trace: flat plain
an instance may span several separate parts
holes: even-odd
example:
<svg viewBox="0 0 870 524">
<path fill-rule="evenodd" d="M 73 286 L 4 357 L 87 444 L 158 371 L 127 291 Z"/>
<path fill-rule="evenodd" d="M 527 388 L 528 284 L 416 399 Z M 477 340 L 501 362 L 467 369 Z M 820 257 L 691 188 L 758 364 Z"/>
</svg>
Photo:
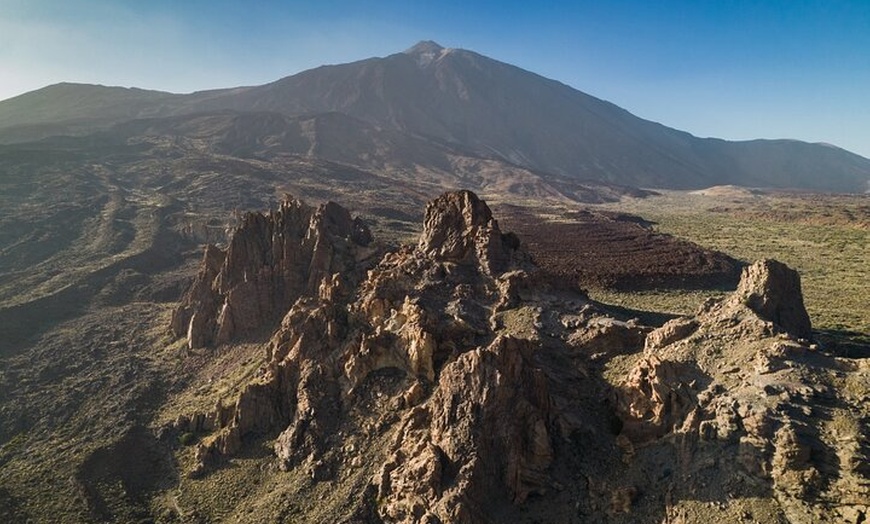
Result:
<svg viewBox="0 0 870 524">
<path fill-rule="evenodd" d="M 659 196 L 643 199 L 625 199 L 618 203 L 600 205 L 604 209 L 612 209 L 639 215 L 654 223 L 654 229 L 749 262 L 762 258 L 775 258 L 798 270 L 801 275 L 806 306 L 816 330 L 845 332 L 866 339 L 870 328 L 870 197 L 862 195 L 762 192 L 730 187 L 721 187 L 695 192 L 662 191 Z M 599 293 L 600 299 L 642 308 L 668 310 L 675 313 L 691 313 L 697 306 L 695 293 L 685 294 L 662 290 L 658 292 L 628 293 Z"/>
</svg>

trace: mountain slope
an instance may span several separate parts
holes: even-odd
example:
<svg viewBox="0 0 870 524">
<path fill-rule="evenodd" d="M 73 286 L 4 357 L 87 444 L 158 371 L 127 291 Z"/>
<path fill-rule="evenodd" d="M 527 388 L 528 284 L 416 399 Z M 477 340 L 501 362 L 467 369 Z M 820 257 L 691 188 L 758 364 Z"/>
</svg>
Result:
<svg viewBox="0 0 870 524">
<path fill-rule="evenodd" d="M 443 49 L 423 43 L 405 52 L 383 58 L 314 69 L 247 91 L 195 104 L 201 109 L 269 110 L 292 114 L 340 111 L 379 125 L 470 147 L 480 154 L 496 156 L 524 166 L 577 177 L 641 185 L 670 186 L 676 178 L 684 185 L 710 185 L 703 161 L 692 150 L 692 137 L 640 119 L 613 105 L 561 84 L 468 51 Z"/>
<path fill-rule="evenodd" d="M 35 134 L 24 125 L 48 125 L 52 111 L 64 122 L 101 122 L 229 110 L 245 112 L 273 112 L 291 116 L 341 112 L 378 128 L 457 147 L 482 158 L 498 159 L 528 169 L 576 179 L 587 179 L 639 186 L 670 188 L 696 188 L 724 184 L 857 192 L 864 192 L 870 179 L 870 160 L 831 146 L 787 140 L 737 142 L 700 138 L 637 117 L 619 107 L 552 80 L 466 50 L 445 49 L 432 42 L 422 42 L 402 53 L 345 64 L 319 67 L 261 86 L 180 95 L 90 86 L 54 86 L 0 103 L 0 141 L 20 141 L 17 137 L 36 138 L 48 133 Z M 414 163 L 426 165 L 430 158 L 413 158 Z M 26 108 L 39 107 L 32 116 Z"/>
<path fill-rule="evenodd" d="M 447 49 L 425 41 L 403 53 L 342 65 L 321 67 L 262 86 L 194 103 L 200 109 L 268 110 L 291 114 L 333 111 L 346 113 L 374 124 L 469 147 L 481 155 L 490 155 L 530 168 L 575 177 L 642 186 L 692 188 L 724 183 L 849 191 L 863 191 L 870 174 L 870 161 L 839 149 L 794 141 L 736 142 L 698 138 L 637 117 L 616 106 L 556 82 L 469 51 Z M 800 161 L 789 161 L 796 154 Z"/>
</svg>

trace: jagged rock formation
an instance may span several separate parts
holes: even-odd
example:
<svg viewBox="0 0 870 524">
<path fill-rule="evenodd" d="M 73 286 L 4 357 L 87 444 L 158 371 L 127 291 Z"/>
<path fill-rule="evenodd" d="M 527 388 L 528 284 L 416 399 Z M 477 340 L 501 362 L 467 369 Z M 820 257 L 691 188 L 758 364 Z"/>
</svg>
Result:
<svg viewBox="0 0 870 524">
<path fill-rule="evenodd" d="M 374 425 L 394 427 L 381 467 L 374 474 L 382 518 L 410 522 L 425 518 L 448 521 L 484 522 L 493 501 L 522 503 L 530 494 L 549 491 L 548 469 L 554 457 L 552 425 L 561 415 L 552 409 L 554 394 L 548 390 L 547 372 L 536 354 L 542 345 L 536 325 L 544 327 L 539 307 L 520 322 L 510 314 L 546 284 L 535 282 L 535 271 L 513 235 L 501 232 L 488 207 L 471 192 L 448 193 L 428 204 L 419 243 L 384 256 L 353 291 L 334 292 L 345 285 L 337 277 L 322 279 L 297 298 L 268 345 L 269 361 L 261 378 L 245 387 L 234 404 L 175 422 L 182 431 L 197 426 L 214 432 L 198 446 L 199 474 L 237 451 L 249 435 L 276 433 L 275 452 L 283 468 L 307 467 L 317 479 L 331 478 L 345 465 L 332 448 L 336 435 L 357 431 L 373 423 L 355 415 L 356 405 L 382 373 L 400 373 L 401 378 L 391 395 L 390 408 Z M 204 296 L 208 305 L 217 302 L 209 295 L 198 291 L 204 281 L 225 282 L 221 276 L 232 267 L 251 267 L 242 256 L 216 270 L 219 258 L 211 248 L 193 290 L 186 295 L 186 308 L 199 306 L 191 299 Z M 258 230 L 272 231 L 288 214 L 286 207 L 269 217 L 249 219 L 235 235 L 247 235 L 254 220 Z M 573 292 L 571 307 L 582 312 L 563 324 L 577 326 L 596 317 L 584 297 Z M 598 352 L 619 330 L 633 331 L 614 324 L 574 346 L 595 345 Z M 565 418 L 559 425 L 565 433 L 579 422 Z M 274 247 L 257 243 L 258 248 L 242 252 L 274 252 Z M 228 253 L 241 243 L 234 238 Z M 304 204 L 294 203 L 292 209 L 305 209 Z M 516 330 L 517 336 L 499 333 Z M 636 345 L 643 340 L 629 337 Z"/>
<path fill-rule="evenodd" d="M 527 341 L 495 336 L 491 325 L 501 308 L 515 300 L 530 267 L 513 236 L 501 233 L 486 204 L 469 192 L 449 193 L 429 204 L 419 245 L 386 256 L 359 286 L 355 301 L 345 305 L 348 295 L 329 291 L 297 299 L 269 344 L 270 363 L 264 377 L 243 391 L 229 417 L 215 413 L 205 418 L 218 421 L 216 435 L 198 450 L 203 467 L 238 450 L 246 434 L 283 429 L 275 442 L 276 454 L 285 468 L 322 463 L 328 441 L 339 428 L 345 406 L 372 375 L 388 368 L 402 371 L 405 390 L 396 398 L 397 408 L 406 408 L 392 451 L 378 483 L 385 514 L 408 522 L 420 517 L 421 509 L 440 504 L 439 517 L 477 512 L 491 494 L 507 487 L 512 499 L 522 502 L 531 492 L 540 492 L 544 471 L 552 458 L 546 422 L 549 418 L 546 385 L 532 362 L 533 347 Z M 504 432 L 480 441 L 476 438 L 509 410 L 521 408 L 525 414 L 504 426 Z M 441 492 L 442 468 L 458 468 L 455 488 Z M 417 470 L 429 459 L 433 475 L 420 477 Z M 466 398 L 454 398 L 458 389 L 475 386 Z M 340 284 L 334 279 L 320 286 L 327 291 Z M 473 464 L 461 465 L 472 454 L 480 458 Z M 510 458 L 508 465 L 501 462 L 506 453 Z M 428 449 L 425 460 L 417 454 Z M 425 487 L 437 484 L 435 492 Z"/>
<path fill-rule="evenodd" d="M 824 355 L 806 339 L 810 334 L 796 273 L 775 261 L 762 261 L 747 269 L 737 292 L 724 300 L 708 302 L 694 318 L 677 318 L 655 330 L 606 316 L 579 291 L 541 278 L 514 236 L 502 232 L 486 204 L 469 191 L 445 194 L 428 205 L 419 242 L 384 255 L 365 275 L 353 272 L 351 262 L 367 252 L 354 238 L 348 214 L 327 204 L 318 215 L 301 203 L 287 204 L 270 216 L 249 218 L 236 233 L 286 231 L 289 216 L 307 216 L 289 222 L 311 224 L 291 259 L 286 234 L 252 235 L 246 240 L 233 239 L 226 254 L 209 247 L 199 276 L 184 300 L 189 311 L 217 311 L 220 301 L 238 307 L 221 283 L 269 282 L 278 266 L 284 282 L 298 282 L 283 319 L 267 344 L 262 372 L 226 404 L 176 420 L 169 430 L 207 432 L 197 446 L 195 475 L 203 475 L 234 456 L 251 439 L 268 439 L 281 470 L 304 473 L 313 485 L 326 482 L 363 509 L 334 519 L 352 522 L 495 522 L 508 521 L 697 522 L 692 504 L 705 500 L 720 501 L 721 522 L 733 522 L 751 514 L 763 521 L 813 522 L 825 517 L 858 523 L 867 510 L 867 415 L 847 383 L 856 364 Z M 611 363 L 633 362 L 613 386 L 601 377 Z M 248 280 L 232 280 L 233 268 L 247 268 Z M 286 254 L 265 265 L 261 254 L 277 252 Z M 305 246 L 332 246 L 323 253 Z M 281 303 L 268 294 L 266 304 Z M 819 414 L 833 422 L 818 424 Z"/>
<path fill-rule="evenodd" d="M 425 255 L 435 259 L 470 265 L 478 264 L 486 273 L 493 274 L 504 272 L 510 264 L 512 255 L 520 245 L 515 235 L 501 232 L 488 206 L 468 190 L 454 193 L 448 193 L 428 204 L 426 209 L 422 234 L 418 244 L 418 250 Z"/>
<path fill-rule="evenodd" d="M 811 323 L 803 303 L 799 273 L 776 260 L 763 260 L 745 268 L 738 288 L 733 299 L 742 302 L 761 318 L 770 321 L 786 332 L 800 338 L 809 339 L 812 335 Z"/>
<path fill-rule="evenodd" d="M 364 268 L 363 260 L 374 252 L 366 248 L 372 241 L 371 233 L 360 219 L 352 219 L 348 211 L 332 202 L 313 208 L 288 196 L 277 210 L 268 214 L 248 213 L 232 237 L 225 252 L 214 246 L 207 247 L 197 279 L 172 317 L 172 330 L 178 336 L 186 335 L 191 349 L 226 342 L 237 334 L 252 330 L 283 314 L 297 298 L 340 291 L 354 284 Z"/>
<path fill-rule="evenodd" d="M 704 470 L 715 465 L 719 476 L 712 484 L 733 496 L 769 496 L 769 489 L 779 505 L 780 518 L 789 522 L 862 522 L 867 515 L 870 492 L 870 470 L 861 464 L 868 460 L 867 419 L 843 376 L 860 370 L 862 364 L 830 357 L 805 339 L 811 337 L 810 322 L 803 305 L 798 273 L 775 260 L 762 260 L 746 268 L 737 291 L 723 302 L 708 302 L 695 318 L 677 318 L 649 334 L 644 353 L 617 393 L 618 410 L 624 421 L 623 435 L 636 447 L 660 448 L 666 442 L 679 448 L 676 467 L 683 474 L 672 482 L 674 493 L 698 489 L 695 479 L 705 478 Z M 676 508 L 670 516 L 686 518 Z"/>
<path fill-rule="evenodd" d="M 554 455 L 548 424 L 551 415 L 549 393 L 544 372 L 535 365 L 533 357 L 534 345 L 525 340 L 499 337 L 488 346 L 466 352 L 442 369 L 437 388 L 425 404 L 410 411 L 403 419 L 394 442 L 393 452 L 378 478 L 378 495 L 384 502 L 384 514 L 390 521 L 413 522 L 420 521 L 477 522 L 486 520 L 486 504 L 507 497 L 512 502 L 521 503 L 532 493 L 545 494 L 549 483 L 548 470 Z"/>
</svg>

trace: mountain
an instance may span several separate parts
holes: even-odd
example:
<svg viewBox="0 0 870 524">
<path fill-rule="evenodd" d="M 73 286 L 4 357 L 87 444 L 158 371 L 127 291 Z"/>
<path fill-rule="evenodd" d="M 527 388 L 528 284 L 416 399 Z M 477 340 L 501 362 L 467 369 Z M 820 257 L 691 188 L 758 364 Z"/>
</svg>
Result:
<svg viewBox="0 0 870 524">
<path fill-rule="evenodd" d="M 693 158 L 731 173 L 758 166 L 767 174 L 813 164 L 862 168 L 864 160 L 836 149 L 785 141 L 736 143 L 698 139 L 642 120 L 581 92 L 470 53 L 424 44 L 399 55 L 310 71 L 269 85 L 180 95 L 134 89 L 62 84 L 0 103 L 0 408 L 0 521 L 88 523 L 319 522 L 610 522 L 865 522 L 870 510 L 870 407 L 864 246 L 870 246 L 870 212 L 864 195 L 797 194 L 723 186 L 700 192 L 660 192 L 592 181 L 584 176 L 666 183 L 672 174 L 637 158 L 637 151 L 684 168 L 680 184 L 696 183 L 680 148 L 665 150 L 661 136 L 693 145 Z M 584 173 L 570 163 L 569 141 L 600 171 Z M 771 260 L 749 266 L 731 256 L 779 256 L 807 278 Z M 607 166 L 647 165 L 650 172 L 603 170 Z M 560 153 L 567 168 L 546 167 Z M 553 148 L 536 156 L 531 143 Z"/>
<path fill-rule="evenodd" d="M 643 187 L 674 188 L 699 188 L 722 184 L 848 192 L 866 192 L 870 178 L 870 160 L 832 146 L 788 140 L 758 140 L 739 142 L 700 138 L 637 117 L 615 105 L 544 77 L 466 50 L 444 48 L 433 42 L 422 42 L 404 52 L 345 64 L 319 67 L 261 86 L 217 90 L 181 95 L 131 89 L 61 84 L 0 102 L 0 142 L 19 142 L 61 133 L 83 133 L 132 119 L 159 118 L 227 111 L 256 114 L 261 120 L 275 119 L 270 113 L 292 118 L 338 112 L 364 124 L 367 129 L 404 135 L 404 140 L 462 152 L 463 156 L 496 161 L 559 179 L 590 180 Z M 342 149 L 344 141 L 360 135 L 353 125 L 332 140 L 318 142 L 324 150 Z M 429 168 L 432 156 L 404 150 L 395 152 L 407 163 Z"/>
</svg>

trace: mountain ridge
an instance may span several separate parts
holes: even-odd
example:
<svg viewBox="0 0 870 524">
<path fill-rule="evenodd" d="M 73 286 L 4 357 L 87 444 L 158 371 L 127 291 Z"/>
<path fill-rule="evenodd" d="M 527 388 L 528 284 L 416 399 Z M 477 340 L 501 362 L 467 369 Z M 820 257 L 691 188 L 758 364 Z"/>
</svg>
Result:
<svg viewBox="0 0 870 524">
<path fill-rule="evenodd" d="M 383 129 L 462 148 L 481 158 L 497 159 L 523 168 L 565 177 L 644 187 L 695 189 L 723 184 L 841 192 L 866 192 L 870 181 L 870 160 L 843 149 L 788 139 L 762 139 L 738 141 L 698 137 L 634 115 L 616 105 L 559 82 L 468 50 L 445 48 L 432 41 L 422 41 L 404 52 L 342 64 L 320 66 L 263 85 L 201 91 L 188 94 L 60 83 L 0 103 L 0 143 L 22 142 L 56 134 L 81 134 L 128 120 L 171 117 L 213 111 L 272 112 L 294 117 L 339 112 Z M 416 163 L 425 166 L 425 157 Z"/>
</svg>

